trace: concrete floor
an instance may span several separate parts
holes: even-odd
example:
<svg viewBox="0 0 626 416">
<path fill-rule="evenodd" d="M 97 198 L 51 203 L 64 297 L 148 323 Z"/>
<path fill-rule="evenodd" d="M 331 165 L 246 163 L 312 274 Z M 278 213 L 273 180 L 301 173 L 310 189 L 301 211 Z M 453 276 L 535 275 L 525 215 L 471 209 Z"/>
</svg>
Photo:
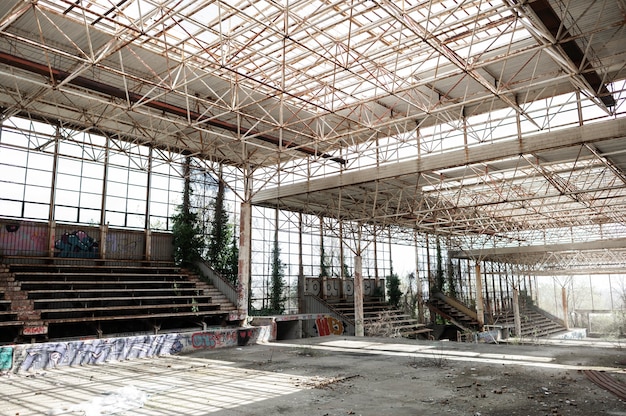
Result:
<svg viewBox="0 0 626 416">
<path fill-rule="evenodd" d="M 313 338 L 214 350 L 201 350 L 190 354 L 108 363 L 94 366 L 68 367 L 22 374 L 5 374 L 0 377 L 0 416 L 47 415 L 98 415 L 109 414 L 132 415 L 320 415 L 465 415 L 476 416 L 499 415 L 626 415 L 626 405 L 614 395 L 589 381 L 580 370 L 593 369 L 609 372 L 617 382 L 626 382 L 626 351 L 614 344 L 604 343 L 570 346 L 564 342 L 546 345 L 495 345 L 397 339 L 363 338 L 338 336 Z"/>
</svg>

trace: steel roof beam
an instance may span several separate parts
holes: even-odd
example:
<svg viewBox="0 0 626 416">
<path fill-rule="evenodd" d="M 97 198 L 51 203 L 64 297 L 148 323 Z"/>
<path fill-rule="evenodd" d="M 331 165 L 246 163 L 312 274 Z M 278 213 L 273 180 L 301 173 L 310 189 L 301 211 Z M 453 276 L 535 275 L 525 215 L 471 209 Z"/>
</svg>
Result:
<svg viewBox="0 0 626 416">
<path fill-rule="evenodd" d="M 254 203 L 267 203 L 282 198 L 365 183 L 377 180 L 390 179 L 407 175 L 434 171 L 503 159 L 524 154 L 528 154 L 601 141 L 626 137 L 626 119 L 620 118 L 599 123 L 528 136 L 521 141 L 504 141 L 484 146 L 477 146 L 448 152 L 441 154 L 434 154 L 411 160 L 355 171 L 345 172 L 341 174 L 318 179 L 311 179 L 305 184 L 283 185 L 277 188 L 259 190 L 253 200 Z"/>
<path fill-rule="evenodd" d="M 546 28 L 574 66 L 576 70 L 584 79 L 591 88 L 593 94 L 603 102 L 606 107 L 615 107 L 615 99 L 607 88 L 599 74 L 594 69 L 584 53 L 547 0 L 537 0 L 526 3 L 541 22 Z M 560 39 L 567 39 L 561 43 Z"/>
<path fill-rule="evenodd" d="M 49 67 L 45 65 L 6 53 L 0 51 L 0 63 L 24 70 L 47 77 L 52 77 L 51 83 L 55 85 L 68 79 L 67 83 L 76 86 L 103 94 L 135 103 L 141 103 L 143 99 L 142 95 L 130 91 L 126 91 L 110 85 L 81 76 L 76 76 L 72 78 L 70 73 L 59 69 Z M 217 128 L 244 135 L 253 135 L 255 139 L 289 149 L 293 148 L 302 153 L 331 160 L 341 164 L 347 163 L 344 159 L 320 152 L 310 147 L 304 147 L 294 142 L 281 140 L 276 137 L 240 127 L 235 124 L 205 116 L 200 113 L 181 107 L 157 100 L 150 100 L 141 105 L 186 119 L 190 118 L 198 122 L 205 123 Z"/>
</svg>

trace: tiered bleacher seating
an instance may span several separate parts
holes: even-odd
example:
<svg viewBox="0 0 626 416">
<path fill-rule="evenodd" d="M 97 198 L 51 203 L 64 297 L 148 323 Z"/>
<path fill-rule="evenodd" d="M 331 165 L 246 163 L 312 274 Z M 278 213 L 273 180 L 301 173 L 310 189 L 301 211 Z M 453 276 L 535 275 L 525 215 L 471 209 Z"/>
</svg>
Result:
<svg viewBox="0 0 626 416">
<path fill-rule="evenodd" d="M 556 321 L 541 313 L 535 308 L 522 305 L 520 308 L 520 312 L 521 334 L 516 334 L 515 337 L 530 339 L 534 338 L 547 337 L 567 331 L 562 323 Z M 514 332 L 515 328 L 515 324 L 513 311 L 506 311 L 494 319 L 494 324 L 509 328 Z"/>
<path fill-rule="evenodd" d="M 197 276 L 191 276 L 172 264 L 160 263 L 143 264 L 130 262 L 77 259 L 31 259 L 27 260 L 5 259 L 5 272 L 0 274 L 4 299 L 0 304 L 2 311 L 0 318 L 4 324 L 20 327 L 20 335 L 45 331 L 29 331 L 29 328 L 44 328 L 48 338 L 99 336 L 112 334 L 149 331 L 155 333 L 161 330 L 207 326 L 221 324 L 236 307 L 222 297 L 218 303 L 213 300 L 216 291 L 209 285 L 200 281 Z M 8 342 L 4 338 L 0 342 Z"/>
<path fill-rule="evenodd" d="M 384 336 L 412 338 L 427 337 L 432 330 L 421 323 L 416 319 L 396 308 L 391 307 L 388 303 L 377 299 L 366 299 L 363 304 L 364 326 L 365 336 Z M 326 302 L 338 313 L 350 320 L 354 322 L 355 316 L 354 300 L 330 300 Z"/>
</svg>

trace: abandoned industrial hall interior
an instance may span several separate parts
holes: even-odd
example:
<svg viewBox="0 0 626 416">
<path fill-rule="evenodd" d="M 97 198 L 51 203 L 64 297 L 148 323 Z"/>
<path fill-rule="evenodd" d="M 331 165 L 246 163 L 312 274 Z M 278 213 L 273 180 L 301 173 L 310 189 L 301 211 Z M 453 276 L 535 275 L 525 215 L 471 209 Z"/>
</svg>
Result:
<svg viewBox="0 0 626 416">
<path fill-rule="evenodd" d="M 343 354 L 352 348 L 367 356 L 393 350 L 387 359 L 440 345 L 470 354 L 482 349 L 540 356 L 552 348 L 602 349 L 606 357 L 618 354 L 626 333 L 626 6 L 623 0 L 2 0 L 0 8 L 0 385 L 24 374 L 127 361 L 132 358 L 204 360 L 220 353 L 242 366 L 255 347 L 261 354 L 293 347 L 302 361 L 315 354 Z M 586 381 L 616 406 L 626 398 L 626 358 L 609 362 L 584 361 Z M 545 414 L 585 414 L 584 404 L 565 406 L 563 397 L 556 412 L 548 406 Z M 366 383 L 362 375 L 333 379 L 337 383 Z M 475 409 L 476 414 L 509 414 L 493 411 Z"/>
</svg>

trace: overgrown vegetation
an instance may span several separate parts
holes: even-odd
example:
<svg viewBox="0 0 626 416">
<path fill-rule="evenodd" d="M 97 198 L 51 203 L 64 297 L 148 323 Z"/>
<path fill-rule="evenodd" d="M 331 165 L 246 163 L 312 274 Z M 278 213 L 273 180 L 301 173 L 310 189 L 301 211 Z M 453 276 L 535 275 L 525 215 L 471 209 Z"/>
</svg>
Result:
<svg viewBox="0 0 626 416">
<path fill-rule="evenodd" d="M 269 314 L 282 314 L 285 309 L 285 301 L 286 299 L 284 295 L 285 284 L 284 277 L 284 264 L 280 258 L 280 250 L 277 233 L 275 235 L 272 253 L 272 269 L 271 284 L 269 304 Z"/>
<path fill-rule="evenodd" d="M 225 195 L 225 187 L 222 179 L 220 176 L 216 196 L 211 205 L 213 209 L 213 217 L 211 223 L 208 240 L 207 259 L 215 271 L 234 285 L 237 285 L 238 261 L 238 246 L 234 231 L 234 225 L 229 222 L 229 216 L 227 211 L 224 197 Z"/>
<path fill-rule="evenodd" d="M 328 257 L 325 251 L 323 243 L 323 238 L 321 243 L 320 250 L 320 273 L 319 277 L 331 277 L 332 273 L 331 270 L 331 261 Z"/>
<path fill-rule="evenodd" d="M 238 245 L 236 237 L 234 224 L 230 223 L 225 198 L 225 188 L 220 171 L 218 180 L 206 173 L 198 172 L 192 173 L 190 157 L 185 164 L 183 200 L 172 217 L 172 226 L 174 253 L 174 259 L 177 265 L 189 268 L 195 269 L 195 263 L 204 258 L 209 262 L 214 271 L 235 285 L 237 284 L 238 266 Z M 192 199 L 194 188 L 198 191 L 198 196 Z M 207 203 L 214 193 L 214 198 Z M 205 225 L 210 221 L 209 228 Z"/>
<path fill-rule="evenodd" d="M 419 304 L 418 290 L 413 290 L 414 285 L 420 284 L 419 280 L 417 280 L 414 272 L 410 272 L 407 277 L 408 283 L 408 289 L 404 296 L 404 309 L 410 313 L 412 318 L 419 317 L 417 316 L 418 302 Z"/>
<path fill-rule="evenodd" d="M 366 336 L 375 337 L 398 338 L 402 337 L 400 330 L 396 326 L 393 320 L 389 313 L 383 312 L 378 314 L 378 318 L 364 324 L 364 331 Z"/>
<path fill-rule="evenodd" d="M 172 217 L 172 226 L 174 253 L 174 260 L 177 265 L 183 267 L 193 267 L 196 262 L 201 258 L 205 245 L 197 214 L 191 211 L 190 200 L 192 192 L 188 175 L 189 163 L 186 164 L 187 171 L 183 194 L 183 203 L 176 208 L 176 212 Z"/>
<path fill-rule="evenodd" d="M 393 265 L 390 268 L 390 273 L 385 282 L 387 291 L 388 299 L 388 303 L 392 306 L 399 307 L 402 297 L 403 293 L 400 287 L 400 280 L 397 274 L 393 270 Z"/>
<path fill-rule="evenodd" d="M 440 241 L 439 236 L 437 236 L 436 241 L 436 272 L 434 282 L 434 292 L 442 292 L 444 288 L 445 281 L 444 277 L 444 273 L 442 261 L 442 253 Z"/>
</svg>

